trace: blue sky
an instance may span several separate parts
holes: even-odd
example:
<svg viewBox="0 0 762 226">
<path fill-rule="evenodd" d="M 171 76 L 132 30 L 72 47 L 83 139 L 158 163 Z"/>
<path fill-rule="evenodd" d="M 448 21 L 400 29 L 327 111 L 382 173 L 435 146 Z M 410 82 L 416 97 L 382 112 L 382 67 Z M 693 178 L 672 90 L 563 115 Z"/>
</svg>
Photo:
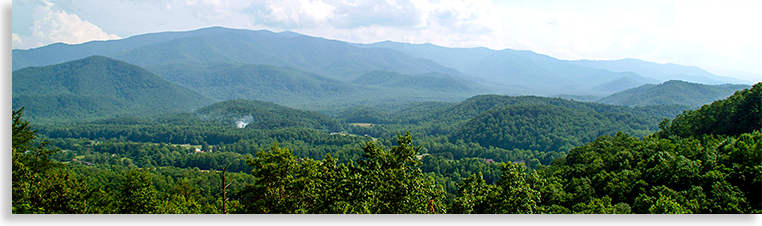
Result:
<svg viewBox="0 0 762 226">
<path fill-rule="evenodd" d="M 718 75 L 734 77 L 753 82 L 762 81 L 762 32 L 759 28 L 762 17 L 762 1 L 620 1 L 482 1 L 436 0 L 422 1 L 393 0 L 379 1 L 330 0 L 290 0 L 270 1 L 248 0 L 47 0 L 14 0 L 12 4 L 12 48 L 28 49 L 57 42 L 76 44 L 93 40 L 116 39 L 150 32 L 191 30 L 211 26 L 279 31 L 289 30 L 309 35 L 352 42 L 369 43 L 388 40 L 413 43 L 429 43 L 450 47 L 486 47 L 497 50 L 506 48 L 532 51 L 562 59 L 612 60 L 626 58 L 633 58 L 660 63 L 673 63 L 700 67 Z"/>
</svg>

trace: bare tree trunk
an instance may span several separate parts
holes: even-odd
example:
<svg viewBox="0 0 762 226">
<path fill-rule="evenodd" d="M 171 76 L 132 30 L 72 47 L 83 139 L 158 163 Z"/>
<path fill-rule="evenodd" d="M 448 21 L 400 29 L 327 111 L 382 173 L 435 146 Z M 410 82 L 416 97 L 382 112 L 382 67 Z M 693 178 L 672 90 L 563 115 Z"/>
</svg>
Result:
<svg viewBox="0 0 762 226">
<path fill-rule="evenodd" d="M 226 184 L 225 180 L 225 176 L 226 170 L 231 163 L 229 163 L 223 168 L 222 173 L 222 179 L 221 188 L 223 192 L 223 214 L 227 214 L 226 205 L 228 200 L 226 197 L 226 189 L 229 185 L 230 187 L 230 183 Z"/>
</svg>

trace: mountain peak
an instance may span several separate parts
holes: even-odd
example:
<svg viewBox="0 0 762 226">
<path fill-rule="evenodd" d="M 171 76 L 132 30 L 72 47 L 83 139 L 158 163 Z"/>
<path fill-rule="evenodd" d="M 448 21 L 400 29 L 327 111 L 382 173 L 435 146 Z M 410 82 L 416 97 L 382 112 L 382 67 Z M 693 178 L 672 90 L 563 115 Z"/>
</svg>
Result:
<svg viewBox="0 0 762 226">
<path fill-rule="evenodd" d="M 167 112 L 186 111 L 206 105 L 213 101 L 194 92 L 171 83 L 144 69 L 134 65 L 102 56 L 97 55 L 81 59 L 43 67 L 29 67 L 12 72 L 12 98 L 14 108 L 24 106 L 28 109 L 26 113 L 33 119 L 51 122 L 56 121 L 60 122 L 65 121 L 91 119 L 106 117 L 154 114 Z"/>
</svg>

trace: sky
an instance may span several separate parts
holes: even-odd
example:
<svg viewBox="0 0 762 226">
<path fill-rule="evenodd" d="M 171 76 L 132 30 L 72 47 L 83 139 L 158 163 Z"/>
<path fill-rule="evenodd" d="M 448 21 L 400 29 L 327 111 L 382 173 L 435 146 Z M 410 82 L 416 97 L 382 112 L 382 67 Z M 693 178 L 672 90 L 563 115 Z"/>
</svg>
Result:
<svg viewBox="0 0 762 226">
<path fill-rule="evenodd" d="M 699 67 L 717 75 L 732 77 L 756 83 L 762 79 L 762 1 L 699 0 L 677 1 L 620 0 L 596 1 L 569 0 L 497 1 L 425 0 L 418 1 L 400 0 L 370 1 L 352 0 L 63 0 L 13 0 L 12 5 L 12 48 L 17 49 L 34 48 L 57 42 L 76 44 L 94 40 L 120 39 L 140 34 L 167 31 L 184 31 L 213 26 L 259 30 L 292 31 L 308 35 L 358 43 L 371 43 L 388 40 L 411 43 L 428 43 L 449 47 L 485 47 L 496 50 L 507 49 L 527 50 L 565 60 L 610 60 L 633 58 L 659 63 L 672 63 Z"/>
</svg>

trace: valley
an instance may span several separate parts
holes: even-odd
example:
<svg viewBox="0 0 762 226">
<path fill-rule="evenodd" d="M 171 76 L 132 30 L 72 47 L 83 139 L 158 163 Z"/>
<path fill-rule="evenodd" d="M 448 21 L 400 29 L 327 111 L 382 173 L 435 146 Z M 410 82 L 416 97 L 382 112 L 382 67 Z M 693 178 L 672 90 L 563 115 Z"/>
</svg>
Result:
<svg viewBox="0 0 762 226">
<path fill-rule="evenodd" d="M 762 85 L 710 74 L 700 68 L 627 59 L 614 61 L 566 61 L 528 51 L 475 48 L 447 48 L 433 45 L 389 42 L 357 44 L 287 32 L 256 31 L 214 27 L 191 31 L 151 33 L 118 40 L 90 42 L 76 45 L 54 44 L 30 50 L 13 50 L 13 213 L 528 213 L 760 213 L 762 174 L 762 115 Z M 223 168 L 230 184 L 223 201 L 220 185 Z M 59 198 L 44 195 L 63 188 Z"/>
</svg>

